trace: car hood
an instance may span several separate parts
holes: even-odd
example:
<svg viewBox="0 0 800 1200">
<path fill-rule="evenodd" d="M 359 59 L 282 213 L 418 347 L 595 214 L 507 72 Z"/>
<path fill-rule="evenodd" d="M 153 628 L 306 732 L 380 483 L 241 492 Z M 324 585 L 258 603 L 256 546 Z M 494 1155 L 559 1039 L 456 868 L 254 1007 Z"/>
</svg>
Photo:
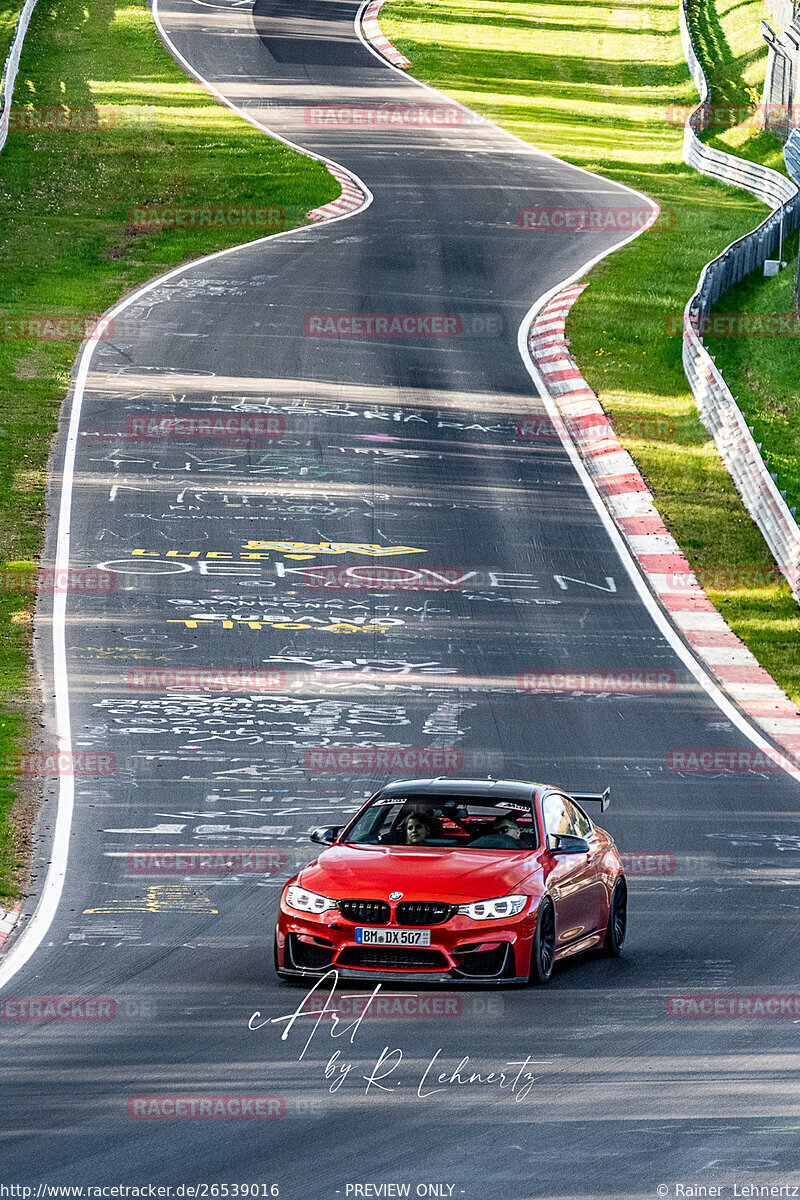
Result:
<svg viewBox="0 0 800 1200">
<path fill-rule="evenodd" d="M 390 892 L 401 891 L 405 901 L 426 899 L 455 902 L 491 898 L 512 893 L 541 870 L 538 851 L 521 851 L 482 849 L 459 850 L 450 848 L 361 845 L 338 845 L 326 850 L 299 873 L 298 882 L 304 887 L 335 899 L 353 898 L 388 899 Z"/>
</svg>

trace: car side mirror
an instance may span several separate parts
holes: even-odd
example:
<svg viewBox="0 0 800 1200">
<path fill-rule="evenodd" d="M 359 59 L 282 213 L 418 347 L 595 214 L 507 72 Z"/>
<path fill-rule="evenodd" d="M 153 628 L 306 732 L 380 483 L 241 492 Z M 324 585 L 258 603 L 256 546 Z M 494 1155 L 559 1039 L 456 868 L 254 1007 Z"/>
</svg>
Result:
<svg viewBox="0 0 800 1200">
<path fill-rule="evenodd" d="M 342 826 L 337 827 L 317 828 L 311 831 L 310 838 L 312 842 L 324 845 L 328 845 L 334 842 L 342 828 Z"/>
<path fill-rule="evenodd" d="M 550 846 L 551 852 L 557 854 L 569 854 L 588 853 L 590 849 L 589 843 L 584 838 L 572 835 L 558 834 L 560 835 L 554 835 L 548 840 L 552 843 Z"/>
</svg>

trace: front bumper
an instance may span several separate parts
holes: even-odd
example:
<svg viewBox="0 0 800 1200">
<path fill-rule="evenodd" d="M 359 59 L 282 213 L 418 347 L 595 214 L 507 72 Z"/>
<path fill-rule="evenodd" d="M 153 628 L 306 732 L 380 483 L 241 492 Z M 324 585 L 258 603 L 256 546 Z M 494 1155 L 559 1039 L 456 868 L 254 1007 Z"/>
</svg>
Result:
<svg viewBox="0 0 800 1200">
<path fill-rule="evenodd" d="M 416 973 L 409 971 L 394 973 L 387 971 L 370 973 L 364 970 L 352 971 L 339 967 L 330 967 L 325 970 L 298 970 L 282 968 L 277 971 L 280 978 L 307 982 L 312 985 L 330 971 L 336 969 L 339 982 L 351 984 L 373 984 L 377 982 L 398 985 L 446 985 L 460 988 L 506 988 L 528 983 L 528 975 L 511 975 L 500 978 L 480 978 L 459 976 L 454 973 L 436 973 L 432 972 Z"/>
<path fill-rule="evenodd" d="M 331 969 L 339 970 L 340 978 L 368 980 L 450 982 L 506 985 L 528 978 L 535 919 L 528 912 L 502 922 L 475 922 L 464 916 L 456 916 L 443 925 L 431 927 L 430 947 L 398 947 L 364 946 L 356 942 L 356 924 L 345 921 L 336 913 L 308 919 L 282 904 L 276 935 L 276 967 L 279 974 L 288 978 L 318 978 Z M 392 925 L 387 928 L 408 928 Z"/>
</svg>

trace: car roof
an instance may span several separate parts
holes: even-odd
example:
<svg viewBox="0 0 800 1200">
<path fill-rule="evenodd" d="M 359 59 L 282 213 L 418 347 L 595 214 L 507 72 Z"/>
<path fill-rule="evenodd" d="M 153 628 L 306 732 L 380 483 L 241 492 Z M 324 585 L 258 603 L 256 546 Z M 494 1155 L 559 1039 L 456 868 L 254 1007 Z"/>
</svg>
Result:
<svg viewBox="0 0 800 1200">
<path fill-rule="evenodd" d="M 473 797 L 483 796 L 494 800 L 498 799 L 532 801 L 537 790 L 541 785 L 531 782 L 508 780 L 497 780 L 490 777 L 481 779 L 469 779 L 448 777 L 396 780 L 383 787 L 378 794 L 382 796 L 402 795 L 409 792 L 419 795 L 457 795 Z"/>
</svg>

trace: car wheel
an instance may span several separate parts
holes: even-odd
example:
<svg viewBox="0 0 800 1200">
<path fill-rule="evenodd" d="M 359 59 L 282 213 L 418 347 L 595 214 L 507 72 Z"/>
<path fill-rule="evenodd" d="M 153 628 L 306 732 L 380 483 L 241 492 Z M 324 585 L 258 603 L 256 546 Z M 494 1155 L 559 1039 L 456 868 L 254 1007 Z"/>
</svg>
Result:
<svg viewBox="0 0 800 1200">
<path fill-rule="evenodd" d="M 615 885 L 610 904 L 609 917 L 603 948 L 603 952 L 606 956 L 613 957 L 620 956 L 625 938 L 627 922 L 627 887 L 624 879 L 619 879 Z"/>
<path fill-rule="evenodd" d="M 531 984 L 541 986 L 546 985 L 552 977 L 555 959 L 555 922 L 553 905 L 549 898 L 544 898 L 539 907 L 533 942 L 529 980 Z"/>
</svg>

